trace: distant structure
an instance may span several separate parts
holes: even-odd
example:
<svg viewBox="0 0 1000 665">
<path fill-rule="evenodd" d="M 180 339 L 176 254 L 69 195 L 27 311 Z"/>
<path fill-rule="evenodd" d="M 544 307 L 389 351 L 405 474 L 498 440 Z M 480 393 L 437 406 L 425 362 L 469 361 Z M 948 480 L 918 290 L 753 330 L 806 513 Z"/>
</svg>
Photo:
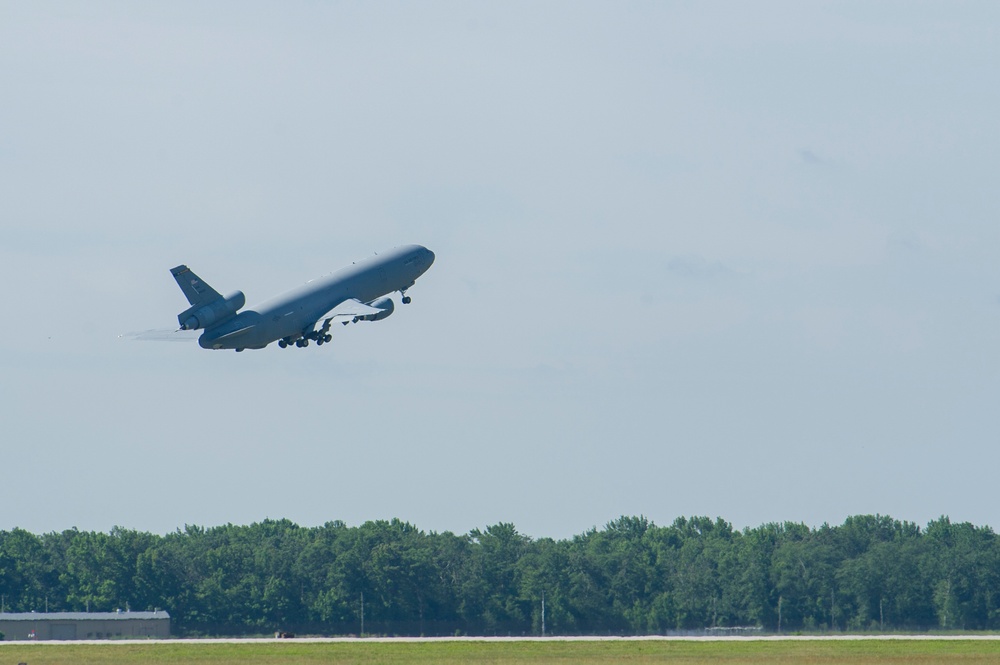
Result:
<svg viewBox="0 0 1000 665">
<path fill-rule="evenodd" d="M 170 634 L 170 616 L 166 611 L 158 610 L 153 612 L 100 612 L 0 613 L 0 631 L 6 640 L 91 640 L 137 638 L 168 638 Z"/>
</svg>

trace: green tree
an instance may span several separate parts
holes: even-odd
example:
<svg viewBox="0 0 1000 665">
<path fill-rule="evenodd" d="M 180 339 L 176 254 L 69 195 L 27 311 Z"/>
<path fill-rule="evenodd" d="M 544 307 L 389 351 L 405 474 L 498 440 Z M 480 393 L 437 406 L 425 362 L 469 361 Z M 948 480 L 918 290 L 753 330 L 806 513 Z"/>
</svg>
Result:
<svg viewBox="0 0 1000 665">
<path fill-rule="evenodd" d="M 480 619 L 485 632 L 521 634 L 530 630 L 529 618 L 532 609 L 519 598 L 520 584 L 518 562 L 527 550 L 531 540 L 526 536 L 519 534 L 512 523 L 499 523 L 488 527 L 483 531 L 476 529 L 470 532 L 470 537 L 475 546 L 472 551 L 472 565 L 478 579 L 466 588 L 463 603 L 468 607 L 474 607 L 477 603 L 469 594 L 475 594 L 482 599 Z"/>
</svg>

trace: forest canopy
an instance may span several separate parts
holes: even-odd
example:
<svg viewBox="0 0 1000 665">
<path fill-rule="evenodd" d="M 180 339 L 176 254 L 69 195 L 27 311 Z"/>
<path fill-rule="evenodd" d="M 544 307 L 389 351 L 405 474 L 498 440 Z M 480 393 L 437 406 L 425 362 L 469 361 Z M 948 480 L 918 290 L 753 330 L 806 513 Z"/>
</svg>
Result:
<svg viewBox="0 0 1000 665">
<path fill-rule="evenodd" d="M 1000 543 L 992 529 L 940 518 L 923 527 L 876 514 L 850 517 L 842 525 L 814 528 L 787 522 L 737 530 L 721 518 L 681 517 L 668 526 L 658 526 L 643 517 L 622 517 L 569 539 L 529 538 L 507 522 L 462 534 L 427 532 L 400 520 L 367 522 L 352 528 L 337 520 L 318 527 L 301 527 L 287 520 L 267 520 L 247 526 L 187 527 L 163 536 L 116 527 L 108 533 L 72 530 L 36 535 L 21 529 L 0 532 L 0 595 L 6 612 L 150 610 L 164 609 L 170 612 L 175 635 L 265 634 L 278 630 L 321 635 L 352 634 L 364 633 L 396 635 L 536 635 L 542 633 L 543 605 L 546 634 L 659 634 L 678 631 L 751 627 L 765 632 L 975 629 L 1000 629 Z"/>
</svg>

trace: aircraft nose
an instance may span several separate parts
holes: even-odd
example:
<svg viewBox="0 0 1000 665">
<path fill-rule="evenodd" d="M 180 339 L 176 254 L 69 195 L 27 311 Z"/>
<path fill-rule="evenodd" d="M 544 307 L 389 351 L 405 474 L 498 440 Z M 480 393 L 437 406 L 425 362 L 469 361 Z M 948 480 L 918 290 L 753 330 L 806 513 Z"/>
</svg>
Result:
<svg viewBox="0 0 1000 665">
<path fill-rule="evenodd" d="M 427 262 L 427 266 L 430 267 L 433 263 L 435 259 L 435 254 L 431 250 L 424 248 L 425 258 Z"/>
</svg>

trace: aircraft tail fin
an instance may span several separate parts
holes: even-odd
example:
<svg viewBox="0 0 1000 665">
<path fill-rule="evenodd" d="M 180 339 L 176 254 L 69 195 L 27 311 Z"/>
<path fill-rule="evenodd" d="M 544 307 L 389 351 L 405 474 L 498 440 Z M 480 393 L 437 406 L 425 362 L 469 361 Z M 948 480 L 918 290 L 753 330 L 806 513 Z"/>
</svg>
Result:
<svg viewBox="0 0 1000 665">
<path fill-rule="evenodd" d="M 195 307 L 222 299 L 221 295 L 209 285 L 203 281 L 184 264 L 171 269 L 171 273 L 190 304 Z"/>
</svg>

